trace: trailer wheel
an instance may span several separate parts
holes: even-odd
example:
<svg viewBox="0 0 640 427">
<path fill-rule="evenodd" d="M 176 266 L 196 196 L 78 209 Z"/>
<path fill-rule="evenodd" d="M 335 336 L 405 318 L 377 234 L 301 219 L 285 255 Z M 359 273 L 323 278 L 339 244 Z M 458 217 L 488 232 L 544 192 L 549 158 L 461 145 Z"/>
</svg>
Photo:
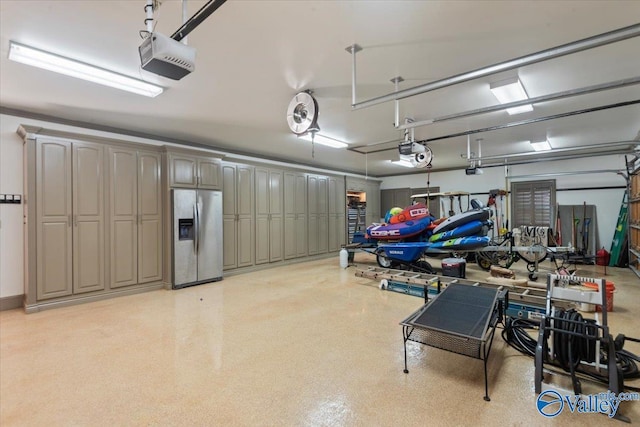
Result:
<svg viewBox="0 0 640 427">
<path fill-rule="evenodd" d="M 489 271 L 492 265 L 491 260 L 488 259 L 484 256 L 476 256 L 476 261 L 479 267 L 486 271 Z"/>
<path fill-rule="evenodd" d="M 416 271 L 423 273 L 433 274 L 436 272 L 435 271 L 429 262 L 423 260 L 419 260 L 414 264 L 416 268 L 412 270 Z"/>
<path fill-rule="evenodd" d="M 384 254 L 385 253 L 381 251 L 376 253 L 376 260 L 379 266 L 383 268 L 392 268 L 394 263 Z"/>
</svg>

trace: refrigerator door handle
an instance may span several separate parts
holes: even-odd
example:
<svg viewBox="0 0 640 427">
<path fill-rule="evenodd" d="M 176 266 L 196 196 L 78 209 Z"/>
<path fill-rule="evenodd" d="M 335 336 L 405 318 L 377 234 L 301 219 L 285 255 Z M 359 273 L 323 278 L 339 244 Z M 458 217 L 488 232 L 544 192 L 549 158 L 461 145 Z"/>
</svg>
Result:
<svg viewBox="0 0 640 427">
<path fill-rule="evenodd" d="M 196 202 L 197 219 L 198 223 L 197 222 L 198 227 L 197 229 L 198 237 L 196 247 L 197 245 L 196 252 L 197 253 L 199 253 L 200 236 L 201 228 L 200 219 L 201 221 L 201 204 L 198 202 Z"/>
<path fill-rule="evenodd" d="M 198 253 L 199 239 L 199 223 L 198 206 L 197 202 L 193 205 L 194 217 L 194 250 L 196 254 Z"/>
</svg>

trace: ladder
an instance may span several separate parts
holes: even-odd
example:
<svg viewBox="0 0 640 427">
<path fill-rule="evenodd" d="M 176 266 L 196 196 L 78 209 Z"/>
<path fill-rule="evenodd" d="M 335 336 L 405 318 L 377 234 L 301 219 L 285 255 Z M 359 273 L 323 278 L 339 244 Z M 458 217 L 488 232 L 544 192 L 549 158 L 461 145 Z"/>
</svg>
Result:
<svg viewBox="0 0 640 427">
<path fill-rule="evenodd" d="M 615 229 L 610 252 L 610 259 L 609 266 L 614 267 L 619 266 L 623 253 L 626 249 L 627 245 L 627 228 L 628 206 L 628 190 L 625 190 L 620 210 L 617 224 Z"/>
<path fill-rule="evenodd" d="M 546 291 L 542 286 L 538 287 L 521 286 L 506 284 L 498 284 L 439 275 L 409 271 L 375 267 L 359 268 L 355 272 L 355 276 L 378 281 L 382 284 L 384 280 L 385 286 L 379 286 L 384 289 L 401 292 L 416 296 L 421 296 L 420 291 L 425 288 L 431 288 L 430 290 L 442 289 L 453 283 L 485 287 L 509 291 L 509 298 L 514 301 L 544 306 L 546 295 Z M 397 286 L 401 284 L 405 286 Z"/>
</svg>

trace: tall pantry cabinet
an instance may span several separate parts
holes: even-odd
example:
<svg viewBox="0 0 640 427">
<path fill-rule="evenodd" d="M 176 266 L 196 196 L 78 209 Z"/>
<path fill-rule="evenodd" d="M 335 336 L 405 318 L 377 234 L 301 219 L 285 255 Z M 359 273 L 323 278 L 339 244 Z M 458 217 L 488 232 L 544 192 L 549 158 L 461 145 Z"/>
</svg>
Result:
<svg viewBox="0 0 640 427">
<path fill-rule="evenodd" d="M 37 282 L 36 293 L 38 299 L 45 299 L 105 289 L 104 268 L 104 152 L 102 146 L 86 143 L 75 143 L 44 139 L 36 145 L 35 162 L 36 200 L 36 255 L 38 260 L 36 278 Z"/>
<path fill-rule="evenodd" d="M 108 147 L 109 163 L 109 184 L 108 188 L 110 212 L 110 256 L 111 262 L 110 287 L 115 288 L 154 281 L 162 280 L 162 195 L 160 178 L 161 174 L 161 153 L 141 151 L 117 147 Z"/>
<path fill-rule="evenodd" d="M 255 244 L 254 233 L 254 166 L 223 162 L 222 166 L 223 228 L 223 267 L 226 270 L 254 265 L 254 248 Z"/>
<path fill-rule="evenodd" d="M 283 196 L 284 192 L 283 181 L 283 172 L 280 170 L 255 167 L 255 188 L 256 210 L 255 215 L 256 247 L 255 263 L 260 264 L 279 261 L 283 260 Z"/>
<path fill-rule="evenodd" d="M 137 151 L 134 146 L 70 134 L 40 133 L 41 129 L 22 126 L 18 131 L 25 144 L 25 203 L 25 311 L 32 312 L 47 307 L 67 305 L 75 301 L 88 301 L 101 299 L 114 294 L 128 294 L 162 287 L 162 219 L 160 181 L 160 153 Z"/>
<path fill-rule="evenodd" d="M 303 173 L 297 172 L 285 171 L 284 174 L 284 255 L 285 259 L 289 259 L 307 256 L 308 249 L 307 243 L 307 176 Z"/>
</svg>

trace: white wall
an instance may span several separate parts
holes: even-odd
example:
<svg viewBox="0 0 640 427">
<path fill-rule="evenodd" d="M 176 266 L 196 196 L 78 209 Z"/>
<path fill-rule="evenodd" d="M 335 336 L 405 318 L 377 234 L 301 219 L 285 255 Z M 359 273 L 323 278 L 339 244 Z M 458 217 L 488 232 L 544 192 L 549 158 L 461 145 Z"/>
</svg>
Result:
<svg viewBox="0 0 640 427">
<path fill-rule="evenodd" d="M 556 191 L 556 202 L 562 205 L 581 205 L 585 202 L 596 206 L 599 244 L 609 250 L 613 236 L 624 192 L 624 189 L 607 189 L 605 190 L 570 191 Z M 456 191 L 464 191 L 472 193 L 486 193 L 492 189 L 509 189 L 505 179 L 505 167 L 483 168 L 483 175 L 465 175 L 463 170 L 431 173 L 429 181 L 432 187 L 439 186 L 441 192 Z M 509 176 L 529 175 L 551 173 L 602 170 L 609 169 L 624 170 L 624 156 L 620 155 L 605 156 L 561 161 L 539 162 L 526 165 L 510 166 L 508 172 Z M 509 181 L 555 179 L 558 190 L 594 187 L 626 186 L 626 182 L 622 177 L 613 173 L 592 173 L 588 174 L 561 176 L 514 178 Z M 427 187 L 427 173 L 384 178 L 380 189 Z M 486 204 L 488 195 L 479 195 L 478 199 Z"/>
<path fill-rule="evenodd" d="M 0 204 L 0 297 L 23 294 L 23 205 Z M 10 117 L 1 115 L 0 120 L 0 194 L 23 194 L 22 141 L 15 132 L 17 123 L 13 129 L 12 135 L 8 129 L 12 126 L 13 122 Z"/>
</svg>

